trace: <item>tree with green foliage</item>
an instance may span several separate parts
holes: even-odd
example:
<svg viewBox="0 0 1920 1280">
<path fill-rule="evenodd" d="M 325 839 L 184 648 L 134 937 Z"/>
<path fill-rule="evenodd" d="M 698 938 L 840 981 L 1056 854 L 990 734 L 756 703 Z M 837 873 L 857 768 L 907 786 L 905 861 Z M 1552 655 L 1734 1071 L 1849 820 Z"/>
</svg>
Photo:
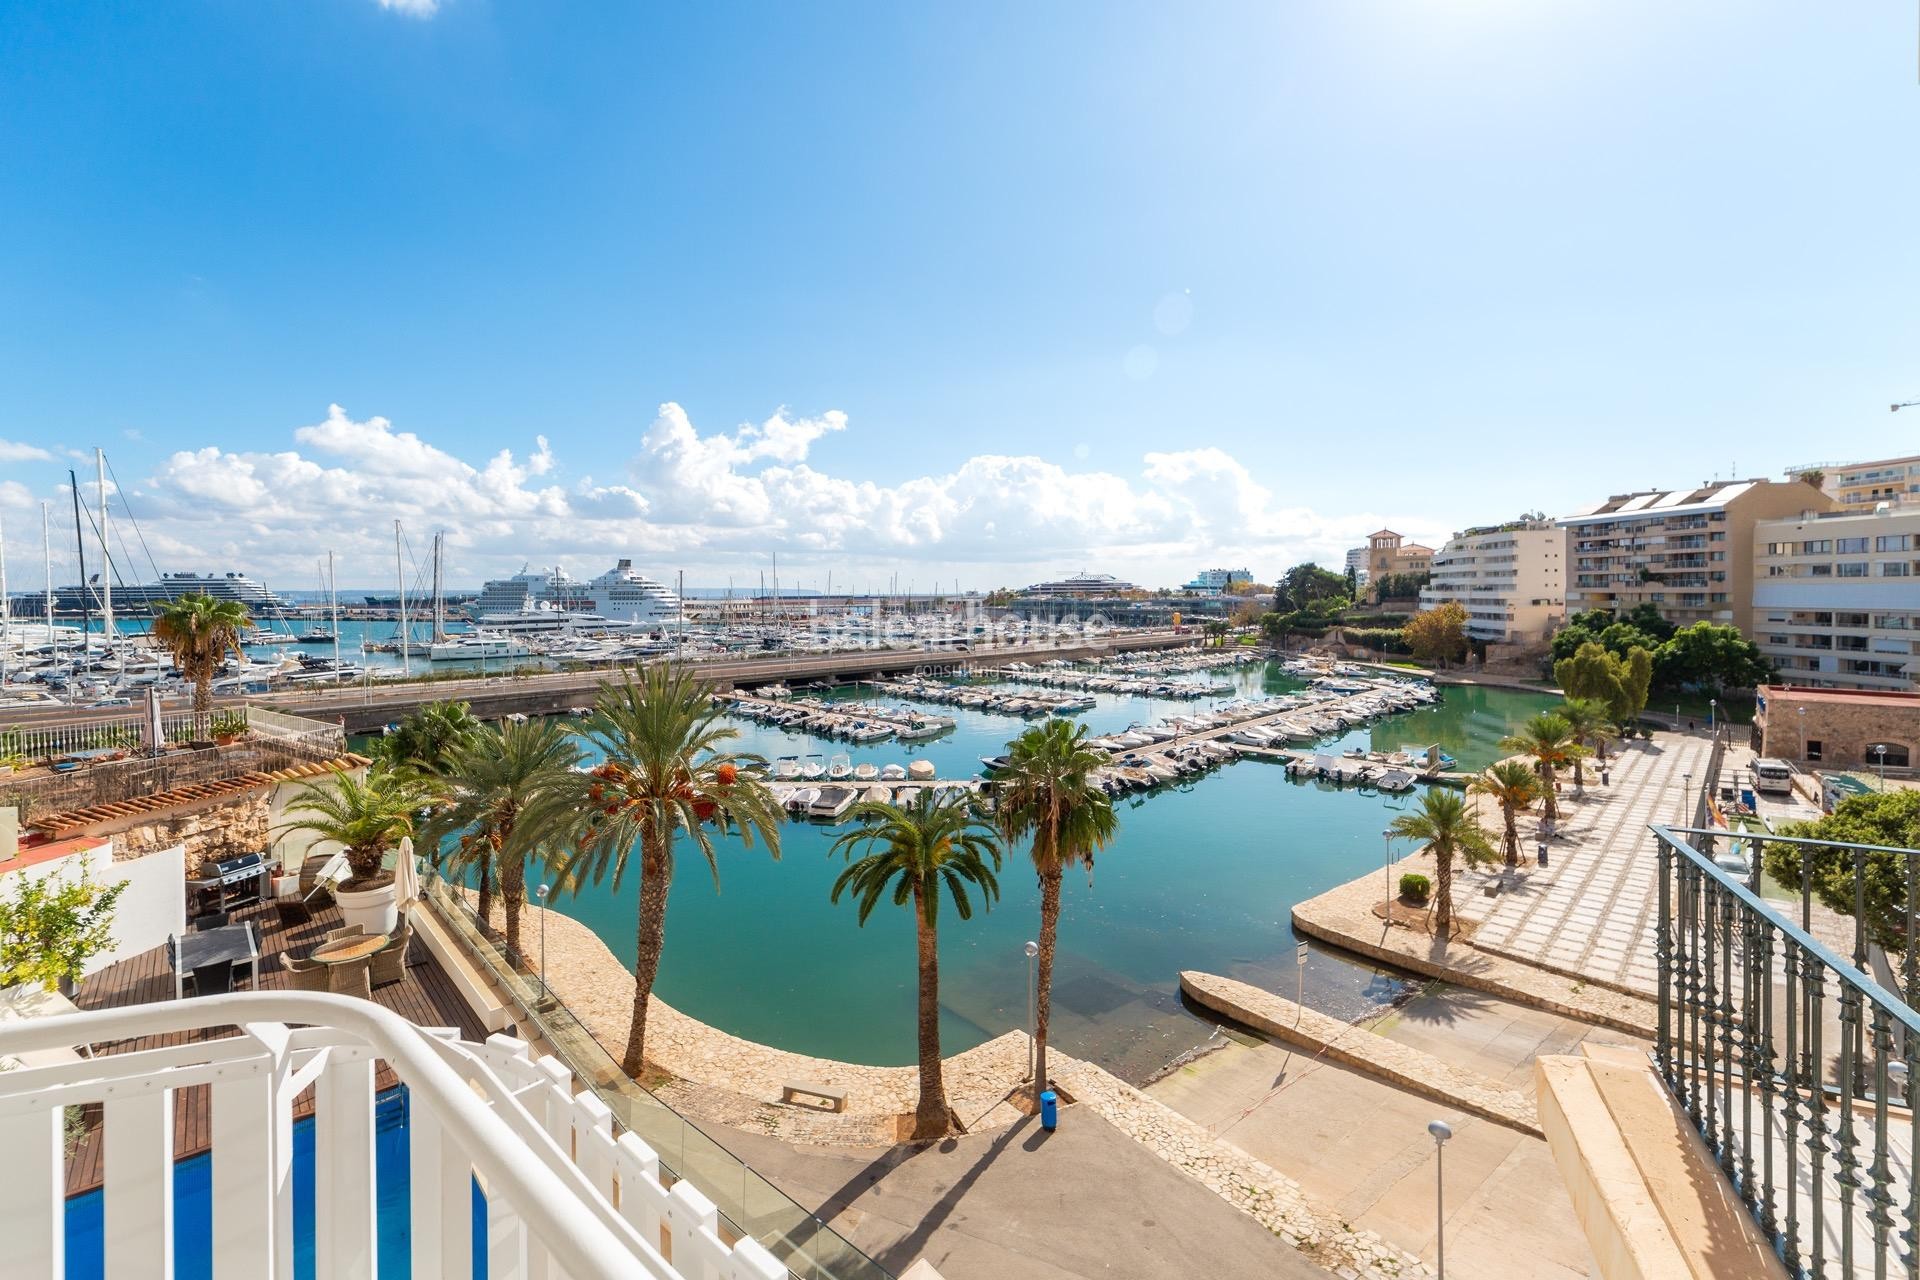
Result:
<svg viewBox="0 0 1920 1280">
<path fill-rule="evenodd" d="M 1289 569 L 1275 585 L 1276 612 L 1307 610 L 1322 601 L 1339 602 L 1342 606 L 1352 599 L 1345 575 L 1327 570 L 1314 563 L 1306 562 Z"/>
<path fill-rule="evenodd" d="M 252 623 L 245 604 L 200 593 L 181 596 L 167 602 L 152 623 L 152 637 L 171 657 L 179 674 L 194 685 L 193 708 L 197 722 L 211 709 L 211 685 L 214 675 L 229 654 L 242 658 L 241 638 Z"/>
<path fill-rule="evenodd" d="M 1549 821 L 1558 821 L 1558 808 L 1554 788 L 1556 772 L 1587 752 L 1574 741 L 1572 729 L 1565 719 L 1555 713 L 1541 713 L 1528 718 L 1517 733 L 1501 739 L 1499 746 L 1502 750 L 1531 758 L 1543 784 L 1544 814 Z"/>
<path fill-rule="evenodd" d="M 1494 861 L 1498 857 L 1486 832 L 1479 826 L 1462 795 L 1444 787 L 1429 787 L 1424 793 L 1419 811 L 1402 814 L 1391 823 L 1388 830 L 1396 837 L 1420 841 L 1424 851 L 1432 856 L 1436 865 L 1434 904 L 1436 932 L 1442 939 L 1450 936 L 1453 910 L 1452 897 L 1453 866 L 1456 855 L 1471 865 Z"/>
<path fill-rule="evenodd" d="M 1563 701 L 1556 713 L 1569 725 L 1574 741 L 1584 752 L 1573 757 L 1575 785 L 1577 791 L 1584 790 L 1583 758 L 1585 753 L 1595 751 L 1604 761 L 1606 733 L 1612 718 L 1608 704 L 1598 699 L 1571 697 Z"/>
<path fill-rule="evenodd" d="M 1358 600 L 1360 593 L 1357 570 L 1352 564 L 1348 564 L 1345 568 L 1344 574 L 1347 586 L 1347 594 L 1349 599 Z"/>
<path fill-rule="evenodd" d="M 637 681 L 629 674 L 618 684 L 603 684 L 595 701 L 595 716 L 572 731 L 604 759 L 587 774 L 568 771 L 548 786 L 523 821 L 536 825 L 551 824 L 568 833 L 568 850 L 554 861 L 561 888 L 574 891 L 609 878 L 616 891 L 634 866 L 639 868 L 633 1006 L 622 1068 L 636 1078 L 644 1065 L 644 1039 L 652 989 L 658 976 L 677 837 L 686 835 L 720 884 L 714 833 L 734 833 L 748 849 L 759 839 L 777 861 L 783 815 L 765 781 L 747 766 L 764 766 L 764 758 L 724 749 L 740 732 L 725 723 L 706 683 L 682 665 L 661 663 L 646 667 Z"/>
<path fill-rule="evenodd" d="M 1654 680 L 1663 689 L 1683 689 L 1715 693 L 1731 690 L 1745 692 L 1769 681 L 1773 669 L 1757 646 L 1734 627 L 1703 621 L 1677 630 L 1654 657 Z"/>
<path fill-rule="evenodd" d="M 1855 913 L 1855 880 L 1857 860 L 1864 858 L 1865 927 L 1869 937 L 1889 951 L 1902 952 L 1912 941 L 1913 920 L 1907 914 L 1906 861 L 1910 855 L 1887 852 L 1861 853 L 1834 845 L 1804 846 L 1768 842 L 1763 858 L 1767 872 L 1780 884 L 1795 889 L 1801 882 L 1804 858 L 1812 891 L 1823 905 L 1848 917 Z M 1832 813 L 1816 821 L 1784 824 L 1777 834 L 1904 849 L 1920 849 L 1920 790 L 1904 789 L 1855 795 L 1840 802 Z"/>
<path fill-rule="evenodd" d="M 1465 607 L 1457 602 L 1450 601 L 1433 609 L 1420 612 L 1413 616 L 1402 629 L 1402 636 L 1413 656 L 1424 661 L 1437 661 L 1443 665 L 1464 658 L 1468 645 L 1466 631 L 1468 616 Z"/>
<path fill-rule="evenodd" d="M 1496 763 L 1474 778 L 1468 788 L 1470 792 L 1488 796 L 1500 806 L 1504 821 L 1504 860 L 1507 867 L 1517 867 L 1519 844 L 1517 813 L 1530 808 L 1542 795 L 1542 784 L 1535 772 L 1519 760 L 1503 760 Z"/>
<path fill-rule="evenodd" d="M 419 816 L 440 798 L 440 784 L 435 780 L 412 772 L 375 766 L 363 782 L 347 772 L 304 787 L 287 807 L 289 819 L 281 831 L 303 831 L 343 846 L 352 874 L 340 887 L 352 893 L 392 884 L 393 875 L 382 866 L 385 855 L 403 839 L 417 834 Z"/>
<path fill-rule="evenodd" d="M 482 722 L 472 715 L 469 703 L 462 701 L 439 701 L 422 706 L 396 724 L 376 745 L 374 751 L 376 759 L 388 768 L 409 771 L 428 777 L 443 776 L 455 754 L 478 740 L 483 728 Z"/>
<path fill-rule="evenodd" d="M 1385 573 L 1372 585 L 1377 599 L 1413 599 L 1418 597 L 1421 591 L 1430 582 L 1431 574 L 1426 572 L 1414 573 Z"/>
<path fill-rule="evenodd" d="M 1037 964 L 1034 1101 L 1047 1084 L 1046 1057 L 1050 1019 L 1050 997 L 1065 869 L 1081 864 L 1091 871 L 1096 854 L 1112 840 L 1118 825 L 1109 797 L 1092 779 L 1095 772 L 1110 763 L 1106 753 L 1086 745 L 1086 726 L 1054 717 L 1024 732 L 1010 744 L 1008 764 L 996 780 L 998 826 L 1007 843 L 1031 840 L 1031 858 L 1040 884 L 1041 912 Z"/>
<path fill-rule="evenodd" d="M 33 983 L 49 991 L 81 977 L 88 961 L 114 946 L 112 927 L 115 905 L 129 883 L 123 880 L 108 886 L 99 882 L 84 867 L 71 879 L 61 872 L 45 876 L 18 875 L 12 897 L 0 900 L 0 988 Z"/>
<path fill-rule="evenodd" d="M 1645 649 L 1635 648 L 1624 657 L 1611 654 L 1598 642 L 1588 641 L 1572 654 L 1554 663 L 1553 671 L 1556 684 L 1567 697 L 1596 701 L 1605 704 L 1608 719 L 1616 725 L 1629 725 L 1646 705 L 1653 660 Z"/>
<path fill-rule="evenodd" d="M 938 1140 L 952 1131 L 956 1124 L 944 1090 L 939 1024 L 938 957 L 938 919 L 941 900 L 950 897 L 960 920 L 970 920 L 974 908 L 967 886 L 974 886 L 984 911 L 998 895 L 997 873 L 1002 852 L 971 796 L 963 794 L 940 800 L 930 788 L 921 790 L 912 806 L 863 801 L 849 815 L 861 826 L 835 840 L 831 852 L 853 859 L 855 852 L 866 851 L 840 874 L 830 892 L 835 904 L 849 891 L 858 907 L 857 922 L 863 927 L 883 895 L 914 911 L 918 980 L 917 1038 L 919 1062 L 919 1088 L 913 1135 L 915 1141 Z"/>
<path fill-rule="evenodd" d="M 453 874 L 472 874 L 477 886 L 479 920 L 490 921 L 493 889 L 498 886 L 503 907 L 506 946 L 517 955 L 521 950 L 521 919 L 526 897 L 527 862 L 555 851 L 563 834 L 552 826 L 521 821 L 546 790 L 562 782 L 583 757 L 564 725 L 547 718 L 483 726 L 475 738 L 454 748 L 445 768 L 446 802 L 434 811 L 426 826 L 426 841 L 437 850 L 447 837 L 459 834 L 443 860 L 443 870 Z"/>
</svg>

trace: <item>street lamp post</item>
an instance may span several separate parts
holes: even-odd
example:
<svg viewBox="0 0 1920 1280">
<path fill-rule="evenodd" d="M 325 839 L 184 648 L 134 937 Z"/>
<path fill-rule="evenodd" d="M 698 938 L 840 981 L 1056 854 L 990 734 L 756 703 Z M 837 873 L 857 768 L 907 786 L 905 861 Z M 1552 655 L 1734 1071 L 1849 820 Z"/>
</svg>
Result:
<svg viewBox="0 0 1920 1280">
<path fill-rule="evenodd" d="M 1385 845 L 1385 878 L 1387 919 L 1391 924 L 1394 895 L 1392 880 L 1392 857 L 1391 848 L 1395 835 L 1393 831 L 1387 830 L 1382 833 Z"/>
<path fill-rule="evenodd" d="M 1691 772 L 1683 772 L 1683 794 L 1682 811 L 1680 817 L 1680 822 L 1683 827 L 1689 822 L 1691 814 L 1690 804 L 1692 800 L 1691 777 Z"/>
<path fill-rule="evenodd" d="M 1873 745 L 1870 749 L 1876 756 L 1878 761 L 1879 782 L 1878 791 L 1885 792 L 1885 757 L 1887 749 L 1886 744 L 1882 743 Z"/>
<path fill-rule="evenodd" d="M 551 997 L 547 984 L 546 969 L 545 924 L 547 912 L 547 901 L 551 886 L 543 883 L 535 889 L 540 909 L 539 915 L 540 923 L 540 979 L 543 997 Z"/>
<path fill-rule="evenodd" d="M 1033 1077 L 1037 1069 L 1036 1057 L 1037 1045 L 1037 1019 L 1035 966 L 1039 948 L 1036 941 L 1025 942 L 1024 951 L 1029 962 L 1028 965 L 1029 1078 Z"/>
<path fill-rule="evenodd" d="M 1445 1280 L 1444 1245 L 1444 1180 L 1443 1176 L 1444 1144 L 1453 1135 L 1450 1126 L 1443 1121 L 1435 1120 L 1427 1126 L 1429 1134 L 1434 1138 L 1436 1145 L 1436 1266 L 1437 1280 Z"/>
<path fill-rule="evenodd" d="M 1710 708 L 1710 733 L 1717 731 L 1717 698 L 1710 698 L 1709 706 Z"/>
<path fill-rule="evenodd" d="M 1806 736 L 1806 709 L 1803 705 L 1797 709 L 1797 719 L 1799 731 L 1800 747 L 1800 758 L 1803 765 L 1807 759 Z"/>
</svg>

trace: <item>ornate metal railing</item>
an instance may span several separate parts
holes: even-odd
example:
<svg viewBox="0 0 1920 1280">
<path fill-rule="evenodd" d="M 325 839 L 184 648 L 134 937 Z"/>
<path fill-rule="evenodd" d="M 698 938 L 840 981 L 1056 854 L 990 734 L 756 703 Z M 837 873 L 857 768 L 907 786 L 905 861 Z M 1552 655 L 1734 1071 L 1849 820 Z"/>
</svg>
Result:
<svg viewBox="0 0 1920 1280">
<path fill-rule="evenodd" d="M 1797 925 L 1695 846 L 1729 832 L 1656 825 L 1659 884 L 1657 1069 L 1790 1273 L 1806 1277 L 1920 1276 L 1920 1198 L 1916 1198 L 1913 1159 L 1920 1147 L 1913 1079 L 1920 1066 L 1920 1018 L 1900 997 L 1867 975 L 1869 898 L 1890 893 L 1882 881 L 1890 856 L 1905 866 L 1906 930 L 1912 929 L 1917 851 L 1768 836 L 1765 841 L 1800 847 L 1802 868 L 1851 860 L 1856 888 L 1856 958 L 1852 963 L 1811 933 L 1811 892 Z M 1913 991 L 1915 950 L 1908 935 L 1903 947 L 1906 988 Z"/>
</svg>

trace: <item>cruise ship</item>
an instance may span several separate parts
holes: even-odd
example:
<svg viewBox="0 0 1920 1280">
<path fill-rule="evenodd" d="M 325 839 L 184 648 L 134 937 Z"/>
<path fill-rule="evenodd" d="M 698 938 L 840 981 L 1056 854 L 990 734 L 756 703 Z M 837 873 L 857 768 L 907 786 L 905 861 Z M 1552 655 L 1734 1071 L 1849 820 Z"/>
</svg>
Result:
<svg viewBox="0 0 1920 1280">
<path fill-rule="evenodd" d="M 560 566 L 532 572 L 525 568 L 520 573 L 507 578 L 487 581 L 471 608 L 472 617 L 479 620 L 534 611 L 543 607 L 564 612 L 588 612 L 595 608 L 584 584 L 573 578 Z"/>
<path fill-rule="evenodd" d="M 261 583 L 241 573 L 229 572 L 222 574 L 171 573 L 162 575 L 158 581 L 141 585 L 115 583 L 111 589 L 115 610 L 131 614 L 149 612 L 181 596 L 199 594 L 239 601 L 255 616 L 276 616 L 284 610 L 285 603 Z M 57 612 L 71 614 L 100 609 L 102 601 L 100 574 L 90 575 L 87 584 L 56 588 L 55 607 Z"/>
<path fill-rule="evenodd" d="M 680 599 L 673 589 L 634 570 L 630 559 L 621 558 L 614 568 L 593 579 L 587 586 L 587 593 L 594 611 L 615 623 L 642 627 L 677 621 L 681 615 Z"/>
</svg>

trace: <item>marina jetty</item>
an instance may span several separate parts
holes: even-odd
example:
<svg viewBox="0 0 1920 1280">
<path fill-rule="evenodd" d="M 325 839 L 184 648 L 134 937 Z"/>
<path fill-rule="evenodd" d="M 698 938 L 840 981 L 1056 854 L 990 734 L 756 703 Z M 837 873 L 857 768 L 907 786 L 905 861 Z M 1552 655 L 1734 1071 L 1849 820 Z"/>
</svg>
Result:
<svg viewBox="0 0 1920 1280">
<path fill-rule="evenodd" d="M 329 689 L 302 687 L 274 693 L 215 699 L 218 706 L 251 704 L 338 724 L 351 734 L 375 731 L 425 705 L 450 699 L 468 702 L 477 716 L 488 718 L 561 714 L 590 704 L 609 672 L 587 671 L 455 679 L 385 680 L 364 686 Z M 1003 665 L 1009 661 L 1059 658 L 1071 662 L 1101 661 L 1122 653 L 1186 648 L 1197 644 L 1194 634 L 1167 629 L 1108 633 L 1058 645 L 985 646 L 966 651 L 931 651 L 915 648 L 860 650 L 837 653 L 788 653 L 746 658 L 703 659 L 690 664 L 720 691 L 745 690 L 773 684 L 839 683 L 936 670 L 948 672 Z M 5 723 L 27 725 L 107 722 L 128 718 L 126 706 L 11 707 L 5 714 Z"/>
</svg>

